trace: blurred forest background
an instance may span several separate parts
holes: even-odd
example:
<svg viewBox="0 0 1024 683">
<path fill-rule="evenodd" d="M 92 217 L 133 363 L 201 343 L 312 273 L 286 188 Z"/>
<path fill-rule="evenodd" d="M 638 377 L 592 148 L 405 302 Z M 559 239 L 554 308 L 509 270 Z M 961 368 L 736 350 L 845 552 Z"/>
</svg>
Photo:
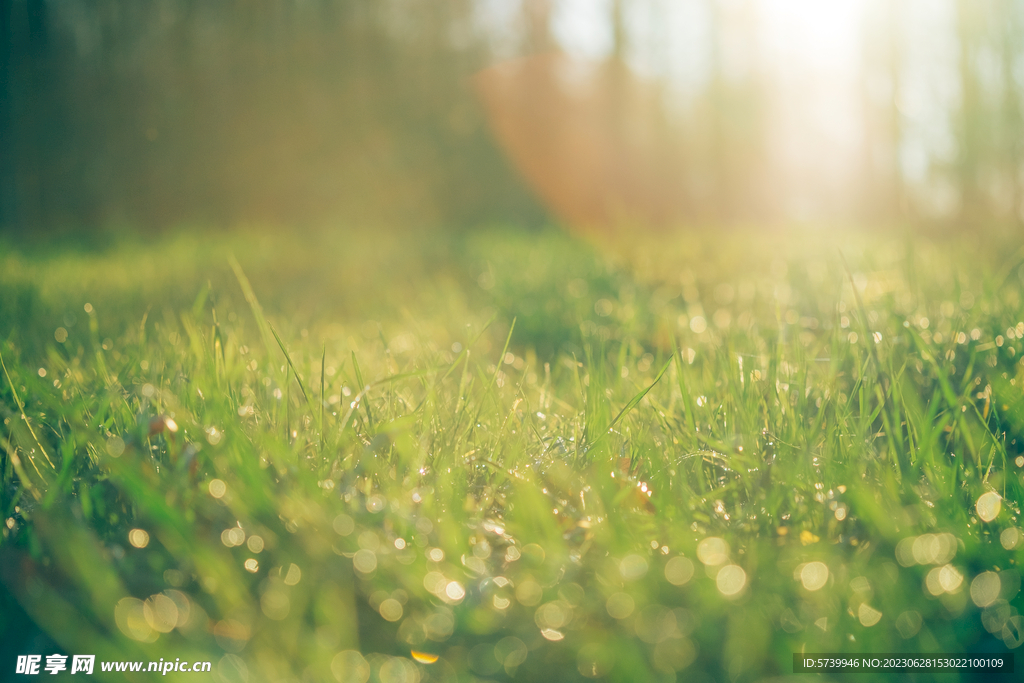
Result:
<svg viewBox="0 0 1024 683">
<path fill-rule="evenodd" d="M 498 222 L 531 225 L 551 219 L 599 222 L 634 215 L 665 223 L 716 224 L 802 221 L 947 224 L 1018 223 L 1024 213 L 1022 99 L 1024 72 L 1024 2 L 1018 0 L 181 0 L 0 0 L 0 230 L 19 232 L 259 223 L 299 226 L 325 222 L 467 226 Z M 589 197 L 617 204 L 588 215 Z"/>
</svg>

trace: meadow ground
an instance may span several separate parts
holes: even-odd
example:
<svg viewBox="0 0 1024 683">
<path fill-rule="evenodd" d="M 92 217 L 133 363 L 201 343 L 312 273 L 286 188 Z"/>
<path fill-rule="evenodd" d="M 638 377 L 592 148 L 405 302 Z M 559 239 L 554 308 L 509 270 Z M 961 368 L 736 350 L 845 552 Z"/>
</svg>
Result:
<svg viewBox="0 0 1024 683">
<path fill-rule="evenodd" d="M 1020 511 L 1024 466 L 1024 255 L 1010 238 L 754 232 L 639 239 L 601 250 L 556 231 L 491 230 L 467 234 L 191 234 L 83 248 L 0 244 L 0 385 L 3 533 L 0 546 L 6 643 L 20 642 L 20 610 L 66 654 L 92 653 L 100 660 L 209 660 L 216 681 L 382 681 L 757 680 L 792 674 L 794 652 L 1006 653 L 1024 643 L 1019 563 L 1024 556 Z M 115 674 L 110 680 L 152 680 L 155 674 Z"/>
</svg>

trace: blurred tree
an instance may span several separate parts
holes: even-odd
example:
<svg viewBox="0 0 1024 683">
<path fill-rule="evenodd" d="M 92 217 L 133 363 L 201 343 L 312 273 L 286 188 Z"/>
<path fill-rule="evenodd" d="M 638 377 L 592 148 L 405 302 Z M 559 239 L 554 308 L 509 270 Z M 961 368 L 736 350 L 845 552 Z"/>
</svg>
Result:
<svg viewBox="0 0 1024 683">
<path fill-rule="evenodd" d="M 496 144 L 483 110 L 467 83 L 502 51 L 480 18 L 495 0 L 248 0 L 243 11 L 231 0 L 166 0 L 141 4 L 113 0 L 0 0 L 0 229 L 125 224 L 146 228 L 188 222 L 301 224 L 339 219 L 349 222 L 466 225 L 490 221 L 540 222 L 546 214 Z M 603 183 L 575 183 L 573 199 L 585 215 L 642 214 L 695 222 L 771 221 L 794 218 L 793 196 L 831 192 L 826 184 L 805 189 L 779 171 L 792 141 L 777 138 L 780 101 L 797 90 L 774 89 L 797 69 L 769 69 L 760 13 L 774 10 L 763 0 L 609 0 L 572 31 L 610 41 L 573 92 L 562 72 L 536 79 L 551 101 L 542 107 L 524 85 L 525 109 L 563 119 L 555 139 L 532 141 L 537 149 L 569 148 L 589 135 L 606 138 L 602 165 L 575 151 L 579 167 Z M 951 19 L 928 4 L 876 1 L 879 17 L 870 30 L 860 124 L 866 135 L 860 175 L 818 203 L 838 216 L 854 205 L 859 217 L 914 219 L 941 213 L 944 184 L 956 187 L 961 221 L 1019 220 L 1024 144 L 1020 96 L 1021 0 L 955 0 Z M 527 55 L 554 55 L 560 46 L 551 23 L 566 8 L 556 0 L 518 0 L 498 13 L 516 24 L 504 29 Z M 960 98 L 916 103 L 914 117 L 897 105 L 936 44 L 944 59 L 931 61 L 932 93 L 957 83 Z M 672 59 L 689 59 L 688 92 L 669 102 L 670 68 L 658 74 L 650 44 L 660 31 Z M 661 21 L 685 4 L 685 23 L 700 24 L 680 51 L 679 25 Z M 918 18 L 928 12 L 941 15 L 940 36 L 921 36 Z M 559 175 L 550 163 L 537 174 Z M 565 213 L 539 192 L 554 213 Z"/>
<path fill-rule="evenodd" d="M 883 146 L 885 157 L 885 167 L 881 173 L 883 188 L 881 192 L 882 213 L 891 218 L 904 219 L 908 209 L 905 186 L 899 156 L 902 137 L 902 122 L 897 100 L 903 80 L 901 76 L 902 60 L 901 48 L 902 4 L 896 0 L 892 0 L 886 4 L 888 25 L 886 45 L 886 73 L 888 77 L 888 95 L 885 108 L 885 142 Z"/>
<path fill-rule="evenodd" d="M 708 4 L 712 45 L 710 56 L 710 77 L 706 96 L 710 115 L 710 161 L 708 165 L 712 179 L 711 217 L 716 221 L 734 222 L 758 215 L 779 217 L 781 209 L 774 201 L 770 177 L 764 174 L 763 155 L 766 138 L 766 112 L 760 91 L 763 86 L 751 53 L 736 54 L 738 45 L 749 51 L 755 43 L 750 35 L 753 7 L 749 0 L 744 0 L 730 7 L 716 0 L 710 0 Z"/>
<path fill-rule="evenodd" d="M 959 221 L 966 226 L 995 220 L 1008 221 L 1016 225 L 1020 224 L 1022 143 L 1021 88 L 1018 78 L 1021 57 L 1021 3 L 1017 0 L 987 0 L 981 2 L 957 1 L 956 34 L 959 48 L 958 71 L 961 101 L 956 116 L 956 137 L 958 149 L 955 167 L 955 175 L 960 193 Z"/>
<path fill-rule="evenodd" d="M 960 196 L 960 221 L 967 223 L 977 220 L 985 211 L 979 177 L 985 154 L 985 136 L 983 100 L 977 71 L 979 55 L 984 39 L 983 31 L 984 27 L 983 4 L 973 0 L 956 0 L 956 24 L 959 50 L 960 107 L 957 132 L 958 150 L 955 170 Z"/>
<path fill-rule="evenodd" d="M 864 72 L 861 94 L 864 104 L 865 136 L 864 152 L 865 200 L 863 216 L 885 221 L 902 220 L 908 218 L 909 206 L 905 181 L 900 160 L 901 146 L 903 142 L 903 115 L 900 110 L 899 101 L 904 80 L 902 73 L 904 66 L 903 34 L 906 4 L 897 0 L 873 3 L 865 20 L 862 68 Z"/>
<path fill-rule="evenodd" d="M 120 223 L 144 227 L 195 221 L 223 224 L 251 221 L 298 224 L 341 218 L 349 221 L 459 225 L 511 218 L 534 223 L 543 214 L 492 143 L 466 79 L 487 60 L 487 43 L 473 31 L 473 1 L 323 0 L 301 3 L 251 0 L 243 13 L 230 1 L 165 0 L 159 3 L 72 0 L 50 5 L 43 0 L 2 0 L 5 11 L 0 112 L 2 224 L 11 229 Z"/>
<path fill-rule="evenodd" d="M 525 53 L 543 53 L 555 49 L 556 45 L 551 31 L 552 11 L 552 0 L 523 0 L 522 5 L 525 21 Z"/>
<path fill-rule="evenodd" d="M 625 18 L 624 0 L 612 0 L 610 7 L 610 21 L 612 28 L 613 45 L 612 52 L 613 59 L 620 61 L 625 61 L 628 45 L 628 35 Z"/>
<path fill-rule="evenodd" d="M 19 222 L 16 210 L 16 193 L 14 185 L 15 167 L 12 151 L 14 142 L 13 138 L 12 121 L 12 57 L 13 47 L 12 43 L 13 33 L 11 24 L 12 20 L 12 0 L 0 0 L 0 227 Z"/>
<path fill-rule="evenodd" d="M 1002 126 L 1000 132 L 1003 150 L 1002 166 L 1008 193 L 1008 219 L 1016 227 L 1021 226 L 1022 204 L 1021 188 L 1022 156 L 1022 127 L 1024 123 L 1021 110 L 1021 89 L 1017 80 L 1018 62 L 1021 57 L 1021 31 L 1024 27 L 1021 16 L 1021 4 L 1019 0 L 1000 0 L 999 10 L 1000 44 L 1002 79 Z"/>
</svg>

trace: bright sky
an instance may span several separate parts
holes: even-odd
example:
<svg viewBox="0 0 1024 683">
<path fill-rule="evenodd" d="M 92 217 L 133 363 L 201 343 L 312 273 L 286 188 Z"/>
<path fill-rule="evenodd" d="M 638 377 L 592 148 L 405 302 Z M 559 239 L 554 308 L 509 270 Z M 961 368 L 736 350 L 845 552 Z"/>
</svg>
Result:
<svg viewBox="0 0 1024 683">
<path fill-rule="evenodd" d="M 672 83 L 683 98 L 698 91 L 707 80 L 713 45 L 709 27 L 716 13 L 720 31 L 722 67 L 727 77 L 753 75 L 770 86 L 770 140 L 773 163 L 786 178 L 791 212 L 797 217 L 814 217 L 818 203 L 836 195 L 850 195 L 848 183 L 863 162 L 864 135 L 860 83 L 862 56 L 862 24 L 867 0 L 720 0 L 626 0 L 626 21 L 631 41 L 628 59 L 638 73 Z M 558 42 L 572 55 L 598 60 L 610 54 L 613 38 L 609 21 L 611 0 L 556 0 L 552 29 Z"/>
<path fill-rule="evenodd" d="M 889 38 L 885 31 L 895 15 L 902 62 L 898 100 L 903 131 L 899 160 L 906 179 L 925 182 L 932 161 L 952 155 L 949 112 L 955 108 L 957 93 L 953 0 L 906 0 L 897 5 L 890 0 L 624 0 L 629 46 L 627 60 L 638 74 L 670 84 L 682 101 L 699 92 L 708 79 L 714 47 L 711 25 L 717 21 L 720 58 L 725 76 L 740 79 L 750 74 L 767 87 L 772 163 L 785 178 L 794 215 L 811 218 L 818 212 L 816 204 L 838 196 L 853 196 L 848 184 L 883 151 L 873 148 L 865 127 L 865 112 L 873 105 L 883 110 L 893 93 L 883 68 L 872 75 L 863 66 L 885 52 Z M 612 0 L 551 0 L 553 36 L 567 53 L 588 60 L 601 60 L 611 53 L 613 41 L 610 21 Z M 477 0 L 495 23 L 504 24 L 520 11 L 517 4 L 506 0 Z"/>
</svg>

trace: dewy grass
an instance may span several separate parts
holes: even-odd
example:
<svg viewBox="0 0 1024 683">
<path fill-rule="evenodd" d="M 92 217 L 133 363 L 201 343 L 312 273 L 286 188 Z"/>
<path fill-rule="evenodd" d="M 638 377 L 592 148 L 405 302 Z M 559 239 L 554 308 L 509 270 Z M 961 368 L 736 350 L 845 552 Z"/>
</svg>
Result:
<svg viewBox="0 0 1024 683">
<path fill-rule="evenodd" d="M 740 235 L 632 245 L 613 259 L 560 234 L 495 231 L 472 237 L 320 237 L 305 244 L 271 236 L 221 237 L 204 252 L 187 238 L 124 247 L 105 254 L 1 255 L 3 524 L 0 564 L 4 587 L 65 652 L 115 660 L 212 661 L 217 681 L 572 680 L 750 680 L 790 673 L 795 652 L 1006 652 L 1024 641 L 1018 565 L 1024 551 L 1019 509 L 1024 461 L 1022 258 L 971 241 L 845 237 L 841 249 L 822 238 Z"/>
</svg>

